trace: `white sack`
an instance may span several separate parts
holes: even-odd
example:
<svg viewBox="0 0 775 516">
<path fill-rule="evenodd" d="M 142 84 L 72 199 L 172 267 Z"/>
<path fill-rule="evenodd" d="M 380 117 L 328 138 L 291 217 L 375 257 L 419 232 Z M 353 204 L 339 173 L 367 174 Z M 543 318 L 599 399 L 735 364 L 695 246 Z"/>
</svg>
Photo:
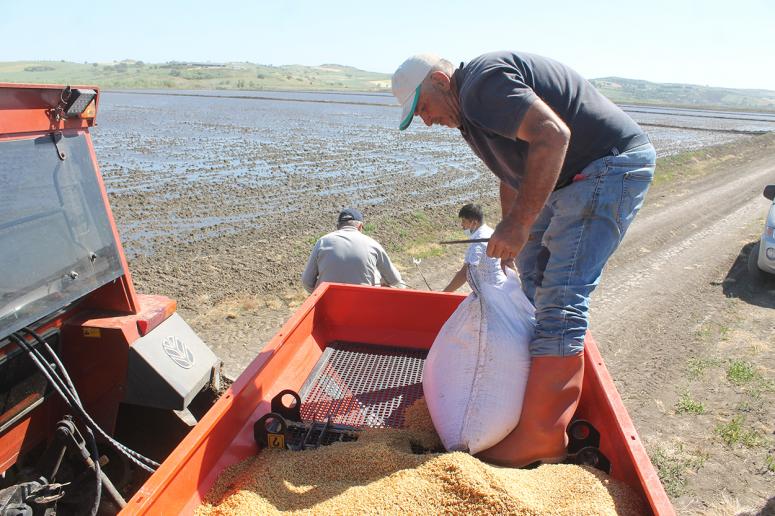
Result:
<svg viewBox="0 0 775 516">
<path fill-rule="evenodd" d="M 475 454 L 497 444 L 516 427 L 519 421 L 530 364 L 529 345 L 534 332 L 534 308 L 523 292 L 515 274 L 510 270 L 505 282 L 495 285 L 478 280 L 469 267 L 468 278 L 474 292 L 465 299 L 442 327 L 429 352 L 423 371 L 423 389 L 428 408 L 437 431 L 446 449 L 452 451 L 466 451 Z"/>
</svg>

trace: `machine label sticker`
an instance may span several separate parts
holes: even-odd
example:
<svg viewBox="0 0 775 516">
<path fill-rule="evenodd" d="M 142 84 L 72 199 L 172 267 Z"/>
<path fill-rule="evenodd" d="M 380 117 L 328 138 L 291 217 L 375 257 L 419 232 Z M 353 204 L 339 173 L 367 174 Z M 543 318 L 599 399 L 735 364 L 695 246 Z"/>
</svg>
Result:
<svg viewBox="0 0 775 516">
<path fill-rule="evenodd" d="M 189 369 L 194 365 L 194 357 L 192 352 L 186 344 L 174 334 L 163 339 L 162 344 L 163 348 L 166 353 L 180 368 Z"/>
<path fill-rule="evenodd" d="M 284 434 L 272 433 L 268 433 L 268 444 L 269 448 L 278 448 L 285 449 L 285 441 L 284 443 L 285 438 Z"/>
<path fill-rule="evenodd" d="M 84 337 L 95 338 L 99 338 L 101 337 L 101 333 L 100 328 L 96 328 L 84 327 L 83 330 L 83 335 Z"/>
</svg>

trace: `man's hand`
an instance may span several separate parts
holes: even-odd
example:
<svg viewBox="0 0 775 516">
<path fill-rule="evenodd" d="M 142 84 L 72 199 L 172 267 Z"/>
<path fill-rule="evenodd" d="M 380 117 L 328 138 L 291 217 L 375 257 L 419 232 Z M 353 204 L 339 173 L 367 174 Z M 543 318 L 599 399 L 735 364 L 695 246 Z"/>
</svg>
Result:
<svg viewBox="0 0 775 516">
<path fill-rule="evenodd" d="M 511 262 L 513 265 L 513 260 L 519 253 L 527 242 L 529 234 L 529 228 L 522 225 L 508 218 L 505 218 L 499 222 L 488 243 L 487 252 L 488 256 Z"/>
<path fill-rule="evenodd" d="M 516 274 L 517 270 L 516 265 L 514 259 L 508 259 L 506 260 L 501 260 L 501 265 L 502 271 L 503 271 L 505 275 L 507 273 L 507 269 L 512 269 Z"/>
</svg>

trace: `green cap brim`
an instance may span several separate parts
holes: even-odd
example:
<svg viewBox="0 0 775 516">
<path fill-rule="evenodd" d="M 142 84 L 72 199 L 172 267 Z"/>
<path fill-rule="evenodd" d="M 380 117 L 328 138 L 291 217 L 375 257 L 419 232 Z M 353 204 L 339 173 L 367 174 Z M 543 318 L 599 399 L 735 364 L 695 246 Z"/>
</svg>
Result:
<svg viewBox="0 0 775 516">
<path fill-rule="evenodd" d="M 411 123 L 413 119 L 420 94 L 421 85 L 418 86 L 415 92 L 414 97 L 411 108 L 409 112 L 401 122 L 398 128 L 402 131 L 406 129 Z"/>
</svg>

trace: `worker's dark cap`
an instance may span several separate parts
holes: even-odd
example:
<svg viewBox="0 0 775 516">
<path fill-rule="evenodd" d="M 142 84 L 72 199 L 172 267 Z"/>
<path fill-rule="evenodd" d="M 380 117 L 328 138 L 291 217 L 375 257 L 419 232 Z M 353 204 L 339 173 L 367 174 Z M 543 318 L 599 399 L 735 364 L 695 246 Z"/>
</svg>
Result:
<svg viewBox="0 0 775 516">
<path fill-rule="evenodd" d="M 339 213 L 338 220 L 339 224 L 349 221 L 353 220 L 358 221 L 363 221 L 363 217 L 362 213 L 358 210 L 353 208 L 345 208 Z"/>
</svg>

